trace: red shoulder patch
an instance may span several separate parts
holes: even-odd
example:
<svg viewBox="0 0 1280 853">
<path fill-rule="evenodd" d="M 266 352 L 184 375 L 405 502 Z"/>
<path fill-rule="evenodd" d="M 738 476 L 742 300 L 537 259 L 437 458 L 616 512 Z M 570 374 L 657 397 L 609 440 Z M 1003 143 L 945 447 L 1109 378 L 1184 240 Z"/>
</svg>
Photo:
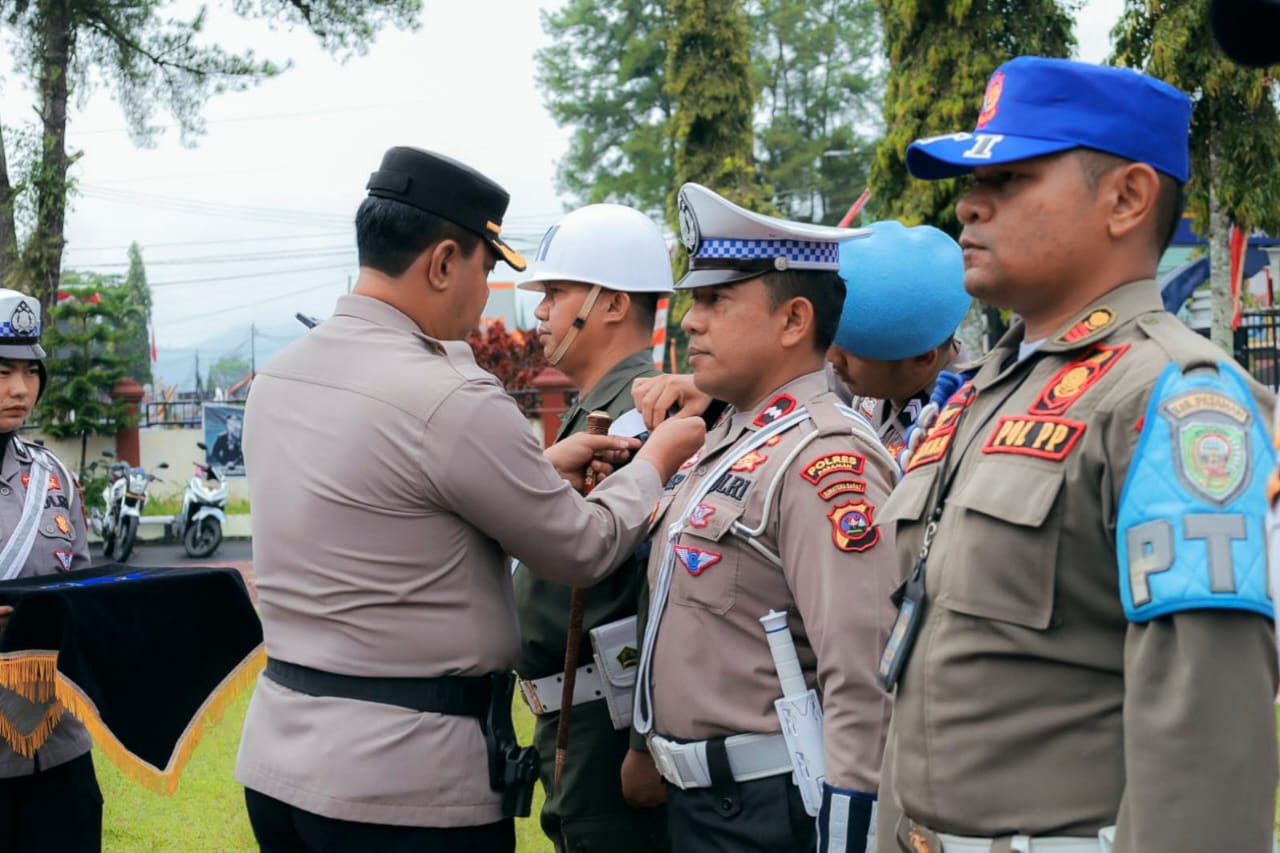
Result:
<svg viewBox="0 0 1280 853">
<path fill-rule="evenodd" d="M 857 475 L 862 474 L 865 466 L 865 457 L 855 453 L 847 453 L 839 452 L 826 454 L 816 458 L 806 465 L 800 473 L 802 478 L 815 485 L 827 475 L 835 473 L 847 473 Z"/>
<path fill-rule="evenodd" d="M 1128 344 L 1111 347 L 1096 344 L 1080 358 L 1059 370 L 1044 387 L 1028 412 L 1037 415 L 1061 415 L 1094 384 L 1098 382 L 1129 349 Z"/>
<path fill-rule="evenodd" d="M 937 419 L 923 437 L 911 458 L 907 470 L 910 471 L 927 464 L 937 461 L 943 457 L 953 438 L 960 415 L 972 402 L 976 395 L 971 383 L 966 381 L 951 397 L 939 413 Z"/>
<path fill-rule="evenodd" d="M 848 552 L 862 552 L 874 546 L 879 541 L 879 532 L 875 525 L 873 516 L 875 507 L 866 501 L 848 502 L 835 506 L 827 516 L 832 523 L 832 533 L 833 541 L 838 550 Z"/>
</svg>

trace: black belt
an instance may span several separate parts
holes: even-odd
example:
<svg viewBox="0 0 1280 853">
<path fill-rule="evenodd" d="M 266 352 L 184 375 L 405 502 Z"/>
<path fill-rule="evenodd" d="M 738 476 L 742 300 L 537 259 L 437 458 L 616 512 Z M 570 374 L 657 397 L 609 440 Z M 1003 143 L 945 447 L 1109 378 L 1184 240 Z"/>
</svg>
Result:
<svg viewBox="0 0 1280 853">
<path fill-rule="evenodd" d="M 289 689 L 311 696 L 326 696 L 366 701 L 397 706 L 423 713 L 430 712 L 451 715 L 484 718 L 489 708 L 492 692 L 490 676 L 448 676 L 424 678 L 364 677 L 331 673 L 271 658 L 267 661 L 265 673 L 271 680 Z"/>
</svg>

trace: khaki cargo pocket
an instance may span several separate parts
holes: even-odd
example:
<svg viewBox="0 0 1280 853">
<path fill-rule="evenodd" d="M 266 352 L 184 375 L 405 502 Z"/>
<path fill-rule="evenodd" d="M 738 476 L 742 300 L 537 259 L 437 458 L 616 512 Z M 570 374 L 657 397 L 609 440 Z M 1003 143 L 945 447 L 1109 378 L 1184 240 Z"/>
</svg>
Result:
<svg viewBox="0 0 1280 853">
<path fill-rule="evenodd" d="M 937 604 L 952 611 L 1041 630 L 1049 627 L 1054 606 L 1055 562 L 1062 528 L 1058 519 L 1048 520 L 1062 487 L 1065 472 L 1059 467 L 1048 469 L 984 459 L 962 484 L 957 485 L 944 511 L 945 538 L 941 535 L 930 556 L 927 578 L 935 586 Z"/>
<path fill-rule="evenodd" d="M 730 500 L 709 496 L 700 505 L 706 509 L 692 513 L 688 524 L 676 544 L 676 560 L 673 575 L 670 600 L 678 605 L 703 609 L 719 615 L 727 613 L 735 603 L 741 550 L 747 546 L 732 535 L 733 524 L 741 518 L 746 507 Z"/>
<path fill-rule="evenodd" d="M 908 523 L 921 520 L 931 507 L 930 499 L 933 495 L 934 486 L 938 473 L 938 465 L 908 475 L 895 486 L 888 500 L 880 510 L 878 521 L 880 526 L 885 527 L 894 522 Z"/>
</svg>

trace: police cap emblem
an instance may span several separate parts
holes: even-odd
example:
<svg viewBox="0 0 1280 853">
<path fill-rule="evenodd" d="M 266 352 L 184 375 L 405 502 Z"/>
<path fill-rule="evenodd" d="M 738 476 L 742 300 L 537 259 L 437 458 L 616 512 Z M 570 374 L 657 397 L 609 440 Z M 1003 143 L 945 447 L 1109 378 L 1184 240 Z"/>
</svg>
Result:
<svg viewBox="0 0 1280 853">
<path fill-rule="evenodd" d="M 687 199 L 683 189 L 678 196 L 678 214 L 682 244 L 690 254 L 695 254 L 701 242 L 700 232 L 696 217 Z"/>
<path fill-rule="evenodd" d="M 13 311 L 9 319 L 9 326 L 12 336 L 19 337 L 31 337 L 35 335 L 38 327 L 38 320 L 34 312 L 25 300 L 19 302 Z"/>
</svg>

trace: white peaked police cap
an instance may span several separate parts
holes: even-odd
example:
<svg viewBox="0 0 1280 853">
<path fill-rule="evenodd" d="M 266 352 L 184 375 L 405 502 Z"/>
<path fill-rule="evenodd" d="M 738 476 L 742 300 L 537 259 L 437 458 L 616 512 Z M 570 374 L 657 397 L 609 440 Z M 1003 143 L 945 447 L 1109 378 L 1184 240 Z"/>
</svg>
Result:
<svg viewBox="0 0 1280 853">
<path fill-rule="evenodd" d="M 678 205 L 682 241 L 690 256 L 689 271 L 675 287 L 682 289 L 728 284 L 756 277 L 771 271 L 798 270 L 839 271 L 839 243 L 871 234 L 869 229 L 845 228 L 796 222 L 752 212 L 695 183 L 685 183 L 679 192 Z"/>
</svg>

